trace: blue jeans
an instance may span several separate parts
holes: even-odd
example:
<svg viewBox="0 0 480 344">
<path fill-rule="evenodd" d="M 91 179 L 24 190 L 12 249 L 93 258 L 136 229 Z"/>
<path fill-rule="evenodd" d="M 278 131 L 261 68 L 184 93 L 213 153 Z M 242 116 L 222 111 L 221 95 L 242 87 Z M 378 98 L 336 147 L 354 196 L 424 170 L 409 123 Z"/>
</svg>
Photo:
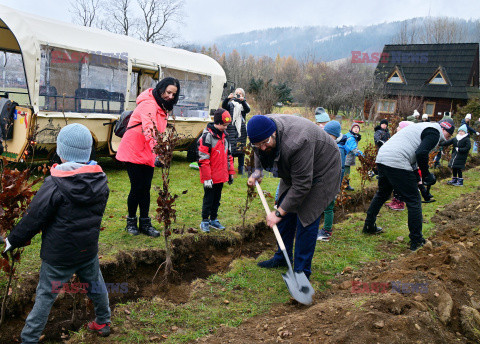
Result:
<svg viewBox="0 0 480 344">
<path fill-rule="evenodd" d="M 317 241 L 317 234 L 321 216 L 320 216 L 312 223 L 304 227 L 301 223 L 296 213 L 287 213 L 277 225 L 290 260 L 292 259 L 293 243 L 295 238 L 295 247 L 293 267 L 295 272 L 304 272 L 308 279 L 311 274 L 311 264 Z M 282 252 L 279 248 L 275 254 L 274 259 L 284 260 L 284 257 Z"/>
<path fill-rule="evenodd" d="M 100 285 L 104 285 L 104 281 L 100 269 L 98 256 L 93 259 L 85 263 L 71 267 L 53 266 L 43 261 L 40 270 L 39 282 L 36 291 L 35 303 L 26 320 L 26 322 L 21 334 L 22 343 L 38 343 L 39 339 L 48 319 L 51 308 L 58 294 L 52 291 L 60 289 L 58 285 L 69 282 L 74 273 L 79 277 L 81 283 L 88 283 L 87 296 L 93 301 L 96 317 L 96 323 L 103 324 L 109 322 L 111 313 L 109 306 L 108 293 L 104 292 L 100 293 L 96 292 L 91 292 L 92 284 Z M 107 289 L 101 288 L 105 291 Z"/>
</svg>

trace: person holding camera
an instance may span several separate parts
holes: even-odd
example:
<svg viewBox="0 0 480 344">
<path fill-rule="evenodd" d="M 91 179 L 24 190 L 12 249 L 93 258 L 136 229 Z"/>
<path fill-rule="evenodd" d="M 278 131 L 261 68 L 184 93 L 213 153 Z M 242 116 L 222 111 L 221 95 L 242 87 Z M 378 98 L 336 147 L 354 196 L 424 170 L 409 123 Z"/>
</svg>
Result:
<svg viewBox="0 0 480 344">
<path fill-rule="evenodd" d="M 422 216 L 421 199 L 418 189 L 418 182 L 415 170 L 417 165 L 421 172 L 423 185 L 427 186 L 435 184 L 436 180 L 435 176 L 429 172 L 429 153 L 437 146 L 450 138 L 455 129 L 452 120 L 448 119 L 436 123 L 428 122 L 412 124 L 399 131 L 380 147 L 376 160 L 378 171 L 378 189 L 367 211 L 367 215 L 363 229 L 363 234 L 378 234 L 383 232 L 382 228 L 376 226 L 376 220 L 378 213 L 393 191 L 400 201 L 405 202 L 408 210 L 408 222 L 410 242 L 410 250 L 415 251 L 426 243 L 422 235 Z"/>
<path fill-rule="evenodd" d="M 232 155 L 238 159 L 238 171 L 239 175 L 242 175 L 244 170 L 244 161 L 245 157 L 244 148 L 246 144 L 247 137 L 246 124 L 246 114 L 250 113 L 250 108 L 245 98 L 245 91 L 241 88 L 237 88 L 234 93 L 231 93 L 222 103 L 222 108 L 228 111 L 231 115 L 232 121 L 227 128 L 226 131 L 228 135 L 227 137 L 232 151 Z"/>
</svg>

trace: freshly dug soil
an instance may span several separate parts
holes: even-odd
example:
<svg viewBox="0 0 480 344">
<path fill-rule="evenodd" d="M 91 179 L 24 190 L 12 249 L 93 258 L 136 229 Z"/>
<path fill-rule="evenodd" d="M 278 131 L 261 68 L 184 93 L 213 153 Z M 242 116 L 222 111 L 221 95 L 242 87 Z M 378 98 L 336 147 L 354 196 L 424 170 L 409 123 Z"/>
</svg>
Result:
<svg viewBox="0 0 480 344">
<path fill-rule="evenodd" d="M 329 290 L 315 294 L 314 306 L 307 307 L 293 302 L 274 309 L 268 315 L 250 319 L 237 328 L 221 328 L 215 334 L 197 341 L 214 344 L 227 343 L 241 344 L 248 343 L 438 343 L 480 343 L 480 337 L 480 231 L 480 200 L 476 193 L 463 197 L 432 217 L 439 229 L 423 248 L 413 253 L 407 253 L 395 261 L 379 261 L 367 264 L 360 271 L 345 270 L 343 275 L 332 282 Z"/>
</svg>

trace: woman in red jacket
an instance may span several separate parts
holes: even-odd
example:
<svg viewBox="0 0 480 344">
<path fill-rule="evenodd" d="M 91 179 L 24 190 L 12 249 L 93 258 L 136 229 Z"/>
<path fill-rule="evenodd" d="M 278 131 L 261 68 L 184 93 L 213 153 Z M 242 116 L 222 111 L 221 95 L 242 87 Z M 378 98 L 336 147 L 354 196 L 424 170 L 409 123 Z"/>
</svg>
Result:
<svg viewBox="0 0 480 344">
<path fill-rule="evenodd" d="M 127 232 L 133 235 L 144 234 L 157 238 L 160 234 L 152 225 L 149 217 L 150 197 L 150 190 L 155 166 L 161 167 L 161 162 L 152 151 L 156 142 L 153 133 L 154 124 L 159 132 L 164 132 L 167 125 L 168 113 L 178 101 L 180 90 L 180 83 L 176 78 L 168 77 L 160 81 L 155 88 L 147 89 L 138 96 L 136 101 L 137 106 L 132 114 L 128 124 L 127 130 L 123 136 L 116 155 L 117 160 L 125 162 L 126 164 L 131 186 L 130 192 L 127 200 L 128 210 L 127 224 L 126 228 Z M 136 208 L 140 209 L 139 227 L 137 225 Z"/>
</svg>

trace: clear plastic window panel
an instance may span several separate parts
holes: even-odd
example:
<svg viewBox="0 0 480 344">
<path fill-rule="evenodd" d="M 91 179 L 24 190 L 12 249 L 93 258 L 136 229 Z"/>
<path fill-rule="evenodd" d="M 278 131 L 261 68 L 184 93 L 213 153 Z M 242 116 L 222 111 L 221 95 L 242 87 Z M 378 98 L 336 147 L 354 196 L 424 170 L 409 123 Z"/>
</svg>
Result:
<svg viewBox="0 0 480 344">
<path fill-rule="evenodd" d="M 175 116 L 184 117 L 208 118 L 209 114 L 209 103 L 211 87 L 211 77 L 209 76 L 192 73 L 166 68 L 163 71 L 163 77 L 167 77 L 169 76 L 177 78 L 180 82 L 181 90 L 178 103 L 174 108 L 173 113 Z"/>
<path fill-rule="evenodd" d="M 9 99 L 16 102 L 20 105 L 29 106 L 30 102 L 22 56 L 20 53 L 15 53 L 0 51 L 0 96 L 4 97 L 8 96 Z"/>
<path fill-rule="evenodd" d="M 120 113 L 124 110 L 127 85 L 128 66 L 126 54 L 111 54 L 99 52 L 88 53 L 48 47 L 42 47 L 40 75 L 40 109 L 50 111 L 60 111 L 90 113 Z"/>
</svg>

